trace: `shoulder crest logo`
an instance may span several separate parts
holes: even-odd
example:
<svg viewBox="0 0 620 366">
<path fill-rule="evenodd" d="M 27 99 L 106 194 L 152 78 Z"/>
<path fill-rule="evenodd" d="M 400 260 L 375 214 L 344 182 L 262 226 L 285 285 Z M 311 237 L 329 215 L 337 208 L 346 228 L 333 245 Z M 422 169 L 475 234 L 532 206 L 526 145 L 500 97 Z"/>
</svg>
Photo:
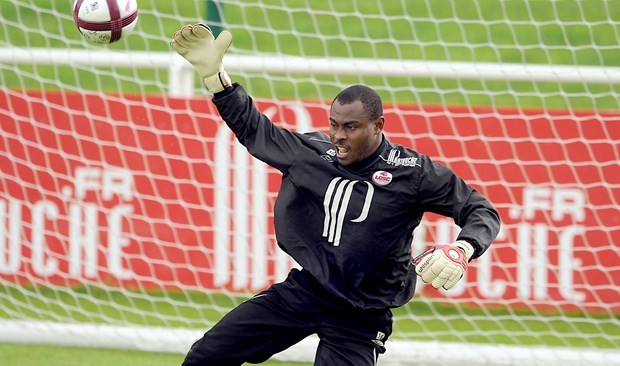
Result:
<svg viewBox="0 0 620 366">
<path fill-rule="evenodd" d="M 393 177 L 391 173 L 384 171 L 376 171 L 372 176 L 372 181 L 379 186 L 385 186 L 392 182 Z"/>
</svg>

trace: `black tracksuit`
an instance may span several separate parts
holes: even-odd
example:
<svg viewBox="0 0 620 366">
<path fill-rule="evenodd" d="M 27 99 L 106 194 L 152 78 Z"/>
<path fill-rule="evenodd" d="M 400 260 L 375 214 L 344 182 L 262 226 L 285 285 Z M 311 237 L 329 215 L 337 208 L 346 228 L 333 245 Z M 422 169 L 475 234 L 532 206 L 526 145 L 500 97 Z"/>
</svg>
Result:
<svg viewBox="0 0 620 366">
<path fill-rule="evenodd" d="M 319 132 L 302 134 L 279 128 L 257 110 L 251 99 L 239 84 L 216 95 L 213 100 L 224 120 L 250 154 L 282 172 L 282 184 L 274 209 L 275 232 L 278 245 L 301 265 L 302 271 L 293 270 L 287 279 L 244 303 L 230 313 L 193 346 L 186 359 L 186 365 L 239 365 L 243 362 L 260 362 L 311 334 L 318 333 L 320 340 L 315 365 L 373 365 L 377 352 L 384 352 L 382 344 L 391 332 L 391 308 L 402 306 L 412 298 L 416 281 L 415 269 L 411 262 L 412 233 L 426 211 L 451 217 L 462 230 L 457 238 L 466 240 L 475 247 L 474 259 L 487 249 L 499 231 L 499 217 L 490 202 L 446 167 L 417 152 L 384 139 L 377 151 L 363 161 L 345 167 L 339 164 L 328 135 Z"/>
</svg>

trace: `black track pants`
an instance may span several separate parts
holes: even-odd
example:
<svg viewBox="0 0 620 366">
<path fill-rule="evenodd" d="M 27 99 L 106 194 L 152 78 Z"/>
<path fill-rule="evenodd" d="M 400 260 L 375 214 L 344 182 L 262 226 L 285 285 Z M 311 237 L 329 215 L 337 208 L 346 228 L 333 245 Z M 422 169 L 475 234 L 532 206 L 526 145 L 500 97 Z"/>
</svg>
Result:
<svg viewBox="0 0 620 366">
<path fill-rule="evenodd" d="M 183 366 L 229 366 L 264 362 L 273 355 L 286 349 L 312 334 L 317 334 L 320 340 L 315 359 L 315 365 L 326 366 L 337 366 L 344 365 L 367 366 L 375 365 L 378 355 L 386 350 L 382 345 L 391 333 L 392 317 L 390 309 L 364 310 L 355 308 L 347 303 L 328 294 L 305 271 L 293 270 L 284 282 L 273 285 L 267 290 L 244 302 L 230 312 L 192 346 L 185 359 Z"/>
</svg>

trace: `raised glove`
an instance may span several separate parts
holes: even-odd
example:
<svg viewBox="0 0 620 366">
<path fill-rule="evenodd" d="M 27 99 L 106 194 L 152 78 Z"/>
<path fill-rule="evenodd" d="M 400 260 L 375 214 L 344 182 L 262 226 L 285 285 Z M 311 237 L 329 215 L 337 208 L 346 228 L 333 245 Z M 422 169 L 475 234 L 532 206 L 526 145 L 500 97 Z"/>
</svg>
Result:
<svg viewBox="0 0 620 366">
<path fill-rule="evenodd" d="M 442 244 L 435 246 L 414 259 L 413 263 L 416 265 L 416 272 L 425 283 L 430 283 L 434 288 L 438 289 L 442 287 L 447 290 L 451 289 L 462 277 L 467 267 L 468 261 L 474 253 L 474 248 L 468 243 L 464 241 L 458 241 L 449 245 Z"/>
<path fill-rule="evenodd" d="M 208 90 L 214 93 L 220 92 L 232 84 L 230 79 L 223 66 L 222 62 L 224 54 L 232 42 L 232 34 L 227 31 L 222 31 L 216 39 L 209 27 L 200 23 L 195 25 L 187 25 L 175 33 L 170 43 L 172 48 L 189 62 L 190 62 L 203 79 L 204 84 Z"/>
</svg>

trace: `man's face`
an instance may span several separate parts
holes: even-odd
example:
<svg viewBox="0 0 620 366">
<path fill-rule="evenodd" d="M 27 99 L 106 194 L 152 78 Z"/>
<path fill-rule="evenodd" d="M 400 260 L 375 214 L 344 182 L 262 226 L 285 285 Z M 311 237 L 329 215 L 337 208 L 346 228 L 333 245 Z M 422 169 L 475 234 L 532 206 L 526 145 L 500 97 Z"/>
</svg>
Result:
<svg viewBox="0 0 620 366">
<path fill-rule="evenodd" d="M 330 111 L 330 137 L 336 151 L 336 155 L 340 163 L 345 166 L 362 160 L 370 155 L 377 149 L 381 142 L 384 120 L 383 116 L 373 121 L 369 120 L 364 112 L 362 102 L 358 101 L 348 104 L 340 104 L 337 100 L 333 102 Z"/>
</svg>

